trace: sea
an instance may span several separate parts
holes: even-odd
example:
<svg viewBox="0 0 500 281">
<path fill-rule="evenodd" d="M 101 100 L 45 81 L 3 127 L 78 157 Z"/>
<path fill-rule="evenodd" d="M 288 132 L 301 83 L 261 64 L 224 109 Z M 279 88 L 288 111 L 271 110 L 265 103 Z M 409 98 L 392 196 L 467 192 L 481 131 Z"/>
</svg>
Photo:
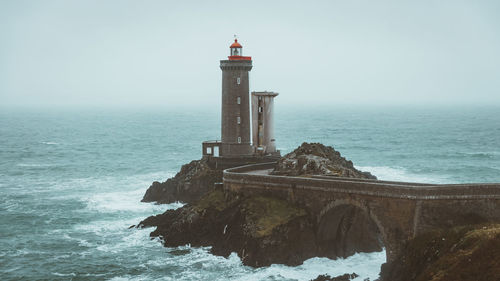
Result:
<svg viewBox="0 0 500 281">
<path fill-rule="evenodd" d="M 376 279 L 386 258 L 385 252 L 359 253 L 344 259 L 313 258 L 296 267 L 277 264 L 261 268 L 245 267 L 234 253 L 227 258 L 211 255 L 208 247 L 193 247 L 186 245 L 176 248 L 164 248 L 160 241 L 149 237 L 150 229 L 129 228 L 148 216 L 181 207 L 182 203 L 162 205 L 139 202 L 152 181 L 163 181 L 175 175 L 182 165 L 201 157 L 201 141 L 218 139 L 220 135 L 220 108 L 158 107 L 152 108 L 0 108 L 0 280 L 310 280 L 321 274 L 338 275 L 355 272 L 361 276 L 354 280 Z M 277 144 L 283 155 L 305 142 L 318 142 L 332 146 L 361 170 L 368 171 L 384 180 L 437 183 L 500 182 L 500 107 L 478 107 L 405 107 L 305 106 L 276 106 L 275 129 Z"/>
</svg>

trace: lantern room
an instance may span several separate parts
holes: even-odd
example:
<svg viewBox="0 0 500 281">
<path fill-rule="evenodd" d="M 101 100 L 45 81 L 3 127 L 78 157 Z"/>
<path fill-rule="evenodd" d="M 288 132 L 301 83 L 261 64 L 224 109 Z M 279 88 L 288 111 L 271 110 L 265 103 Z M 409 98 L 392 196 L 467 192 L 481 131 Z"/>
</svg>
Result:
<svg viewBox="0 0 500 281">
<path fill-rule="evenodd" d="M 238 41 L 236 38 L 232 44 L 231 43 L 230 50 L 230 56 L 227 58 L 230 60 L 251 60 L 251 57 L 242 56 L 242 46 Z"/>
<path fill-rule="evenodd" d="M 241 56 L 242 54 L 242 46 L 238 42 L 236 38 L 234 42 L 230 47 L 230 51 L 231 49 L 230 55 L 233 56 Z"/>
</svg>

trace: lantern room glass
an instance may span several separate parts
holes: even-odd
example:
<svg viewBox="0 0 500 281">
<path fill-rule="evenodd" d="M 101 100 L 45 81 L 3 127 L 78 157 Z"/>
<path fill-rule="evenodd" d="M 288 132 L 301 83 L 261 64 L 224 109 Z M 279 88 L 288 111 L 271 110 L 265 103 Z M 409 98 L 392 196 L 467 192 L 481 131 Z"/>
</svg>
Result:
<svg viewBox="0 0 500 281">
<path fill-rule="evenodd" d="M 231 56 L 241 56 L 242 54 L 242 48 L 231 48 Z"/>
</svg>

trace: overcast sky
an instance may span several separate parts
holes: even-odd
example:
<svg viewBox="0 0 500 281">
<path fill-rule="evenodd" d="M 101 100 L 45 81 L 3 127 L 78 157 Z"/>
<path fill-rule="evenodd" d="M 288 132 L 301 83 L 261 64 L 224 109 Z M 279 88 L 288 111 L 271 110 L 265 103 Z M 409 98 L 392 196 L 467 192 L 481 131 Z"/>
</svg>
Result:
<svg viewBox="0 0 500 281">
<path fill-rule="evenodd" d="M 137 1 L 117 0 L 45 1 L 0 0 L 0 104 L 40 106 L 104 105 L 135 106 L 220 105 L 221 75 L 219 60 L 227 58 L 234 34 L 238 35 L 244 54 L 253 57 L 254 68 L 251 72 L 251 90 L 267 90 L 279 92 L 279 103 L 284 105 L 393 104 L 491 104 L 500 105 L 500 1 L 457 0 L 413 1 L 352 1 Z"/>
</svg>

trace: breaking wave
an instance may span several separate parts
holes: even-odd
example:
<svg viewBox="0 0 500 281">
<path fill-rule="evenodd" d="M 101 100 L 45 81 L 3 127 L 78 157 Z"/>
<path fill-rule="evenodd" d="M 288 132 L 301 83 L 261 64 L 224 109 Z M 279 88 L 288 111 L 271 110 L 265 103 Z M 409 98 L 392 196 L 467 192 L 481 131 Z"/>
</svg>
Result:
<svg viewBox="0 0 500 281">
<path fill-rule="evenodd" d="M 407 169 L 400 167 L 374 166 L 356 166 L 356 168 L 360 170 L 369 172 L 374 175 L 380 180 L 395 181 L 409 182 L 430 183 L 440 184 L 441 183 L 450 183 L 448 177 L 442 176 L 429 175 L 421 174 L 410 173 Z"/>
</svg>

